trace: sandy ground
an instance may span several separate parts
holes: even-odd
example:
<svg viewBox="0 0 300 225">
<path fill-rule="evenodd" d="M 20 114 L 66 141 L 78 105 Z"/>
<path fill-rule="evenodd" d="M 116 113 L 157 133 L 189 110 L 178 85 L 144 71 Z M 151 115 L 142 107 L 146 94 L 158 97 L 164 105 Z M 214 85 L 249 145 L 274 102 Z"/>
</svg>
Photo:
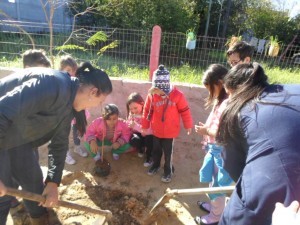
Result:
<svg viewBox="0 0 300 225">
<path fill-rule="evenodd" d="M 98 177 L 93 173 L 94 161 L 92 158 L 82 158 L 73 152 L 73 156 L 78 162 L 74 165 L 66 165 L 60 190 L 60 199 L 66 201 L 95 208 L 99 207 L 104 210 L 110 210 L 113 214 L 112 219 L 106 224 L 121 225 L 155 224 L 159 225 L 168 224 L 176 225 L 183 224 L 194 224 L 193 217 L 197 215 L 203 215 L 204 212 L 200 211 L 196 204 L 196 200 L 207 200 L 206 196 L 189 195 L 173 197 L 164 205 L 155 209 L 151 218 L 149 215 L 149 211 L 162 196 L 167 188 L 174 189 L 181 189 L 205 187 L 198 180 L 198 172 L 204 153 L 202 152 L 200 144 L 197 145 L 175 139 L 174 159 L 175 173 L 171 183 L 164 184 L 160 179 L 164 170 L 162 169 L 152 177 L 147 174 L 147 169 L 143 165 L 143 159 L 138 157 L 136 152 L 123 154 L 118 161 L 113 160 L 110 149 L 105 148 L 105 158 L 111 163 L 111 173 L 106 177 Z M 75 224 L 79 225 L 102 224 L 96 219 L 101 220 L 102 216 L 61 207 L 55 210 L 57 219 L 52 224 Z M 46 172 L 47 166 L 47 150 L 45 146 L 39 148 L 41 165 Z"/>
</svg>

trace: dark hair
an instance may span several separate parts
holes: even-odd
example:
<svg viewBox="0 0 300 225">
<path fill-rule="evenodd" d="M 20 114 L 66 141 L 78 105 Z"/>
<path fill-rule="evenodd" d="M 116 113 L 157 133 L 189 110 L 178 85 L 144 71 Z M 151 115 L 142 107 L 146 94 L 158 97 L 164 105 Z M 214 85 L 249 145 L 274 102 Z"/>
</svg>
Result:
<svg viewBox="0 0 300 225">
<path fill-rule="evenodd" d="M 143 98 L 139 93 L 135 92 L 134 92 L 132 93 L 128 96 L 128 98 L 126 103 L 127 113 L 127 118 L 128 116 L 130 111 L 129 109 L 129 105 L 132 103 L 136 103 L 141 105 L 144 106 L 144 102 L 145 103 Z"/>
<path fill-rule="evenodd" d="M 214 95 L 214 91 L 215 87 L 214 86 L 215 84 L 219 84 L 219 82 L 223 80 L 228 71 L 228 69 L 222 65 L 220 64 L 211 64 L 208 68 L 204 73 L 202 80 L 203 85 L 208 86 L 209 86 L 209 95 L 206 100 L 206 107 L 212 106 L 214 103 L 215 96 Z M 227 96 L 226 92 L 224 88 L 222 88 L 218 97 L 217 96 L 218 103 L 217 101 L 217 105 L 221 104 L 222 102 Z"/>
<path fill-rule="evenodd" d="M 255 62 L 248 64 L 239 64 L 232 68 L 228 73 L 224 79 L 224 86 L 234 90 L 234 93 L 231 98 L 228 104 L 221 117 L 217 137 L 217 141 L 226 147 L 231 140 L 242 143 L 244 139 L 244 136 L 240 126 L 239 119 L 238 115 L 243 106 L 247 103 L 252 100 L 258 100 L 265 88 L 268 84 L 268 78 L 260 64 Z"/>
<path fill-rule="evenodd" d="M 107 104 L 104 108 L 104 110 L 102 114 L 102 116 L 104 120 L 108 120 L 111 115 L 118 115 L 119 117 L 119 111 L 118 107 L 114 104 Z"/>
<path fill-rule="evenodd" d="M 47 67 L 51 67 L 51 64 L 49 59 L 47 58 L 46 53 L 43 49 L 28 49 L 30 50 L 26 50 L 22 55 L 23 61 L 23 66 L 24 68 L 29 67 L 36 67 L 40 66 Z"/>
<path fill-rule="evenodd" d="M 94 86 L 98 89 L 97 94 L 98 96 L 102 94 L 107 95 L 111 93 L 112 91 L 112 84 L 107 74 L 103 71 L 94 67 L 88 62 L 83 62 L 78 68 L 76 72 L 76 76 L 79 80 L 80 85 Z M 85 114 L 85 110 L 78 112 L 77 113 L 74 109 L 74 116 L 76 120 L 76 127 L 81 135 L 85 134 L 87 122 Z"/>
<path fill-rule="evenodd" d="M 69 66 L 74 69 L 76 70 L 78 66 L 75 60 L 72 56 L 68 55 L 64 55 L 66 56 L 62 56 L 60 62 L 60 70 L 62 70 L 66 67 Z"/>
<path fill-rule="evenodd" d="M 244 41 L 237 41 L 236 43 L 227 50 L 227 57 L 235 53 L 238 53 L 241 60 L 243 60 L 247 57 L 252 57 L 254 52 L 254 48 L 251 45 Z"/>
</svg>

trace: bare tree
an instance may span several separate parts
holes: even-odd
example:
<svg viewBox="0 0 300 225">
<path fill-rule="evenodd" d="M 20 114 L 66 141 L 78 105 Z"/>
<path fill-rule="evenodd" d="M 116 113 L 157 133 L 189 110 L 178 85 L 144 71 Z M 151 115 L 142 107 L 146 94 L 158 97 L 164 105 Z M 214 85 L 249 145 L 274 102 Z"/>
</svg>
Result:
<svg viewBox="0 0 300 225">
<path fill-rule="evenodd" d="M 63 6 L 65 3 L 65 1 L 63 0 L 51 0 L 43 1 L 45 0 L 40 0 L 41 5 L 45 15 L 46 20 L 48 24 L 50 41 L 49 42 L 49 49 L 50 57 L 52 64 L 53 65 L 54 65 L 53 46 L 53 41 L 54 43 L 53 36 L 53 17 L 56 9 Z"/>
</svg>

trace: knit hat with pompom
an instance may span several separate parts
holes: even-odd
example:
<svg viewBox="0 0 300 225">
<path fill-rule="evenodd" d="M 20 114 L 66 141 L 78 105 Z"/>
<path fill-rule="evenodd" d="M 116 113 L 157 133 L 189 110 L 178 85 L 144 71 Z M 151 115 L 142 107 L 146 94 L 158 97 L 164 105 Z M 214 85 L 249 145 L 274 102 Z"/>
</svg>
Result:
<svg viewBox="0 0 300 225">
<path fill-rule="evenodd" d="M 152 81 L 152 86 L 158 88 L 163 91 L 167 94 L 169 94 L 170 90 L 170 74 L 168 70 L 166 69 L 165 69 L 164 65 L 159 65 L 158 69 L 154 71 Z"/>
</svg>

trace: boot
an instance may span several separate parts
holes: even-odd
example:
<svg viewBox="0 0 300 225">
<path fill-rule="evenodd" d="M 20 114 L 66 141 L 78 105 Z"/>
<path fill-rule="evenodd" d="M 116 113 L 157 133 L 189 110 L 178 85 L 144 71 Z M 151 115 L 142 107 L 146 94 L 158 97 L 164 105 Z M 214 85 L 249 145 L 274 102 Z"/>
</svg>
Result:
<svg viewBox="0 0 300 225">
<path fill-rule="evenodd" d="M 35 218 L 30 217 L 31 223 L 31 225 L 49 225 L 48 216 L 48 214 L 44 214 L 43 216 Z"/>
<path fill-rule="evenodd" d="M 31 225 L 30 218 L 30 217 L 25 208 L 23 203 L 20 203 L 16 206 L 11 208 L 10 210 L 10 214 L 12 218 L 13 222 L 13 225 Z"/>
<path fill-rule="evenodd" d="M 219 197 L 215 198 L 217 199 L 211 200 L 211 204 L 210 213 L 206 215 L 201 217 L 201 224 L 213 225 L 217 225 L 219 221 L 225 207 L 225 196 L 223 196 Z"/>
</svg>

